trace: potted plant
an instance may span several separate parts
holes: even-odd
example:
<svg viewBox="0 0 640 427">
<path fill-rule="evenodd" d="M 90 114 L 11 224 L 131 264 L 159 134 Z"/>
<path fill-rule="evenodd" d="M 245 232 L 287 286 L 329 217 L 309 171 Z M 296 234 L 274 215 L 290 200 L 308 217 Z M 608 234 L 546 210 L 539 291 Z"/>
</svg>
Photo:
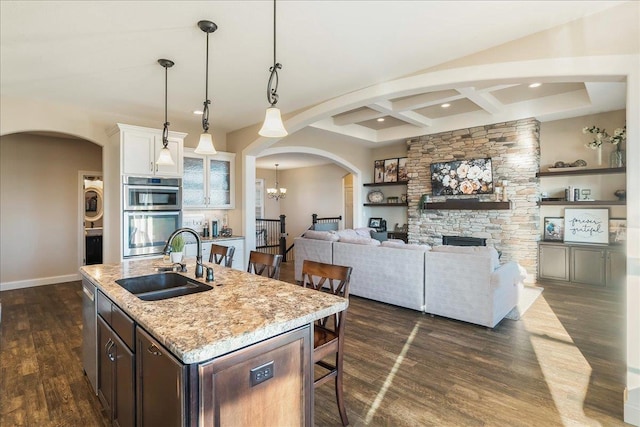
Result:
<svg viewBox="0 0 640 427">
<path fill-rule="evenodd" d="M 171 252 L 170 254 L 172 262 L 177 263 L 181 262 L 183 257 L 183 251 L 185 243 L 184 238 L 180 235 L 175 236 L 171 244 Z"/>
</svg>

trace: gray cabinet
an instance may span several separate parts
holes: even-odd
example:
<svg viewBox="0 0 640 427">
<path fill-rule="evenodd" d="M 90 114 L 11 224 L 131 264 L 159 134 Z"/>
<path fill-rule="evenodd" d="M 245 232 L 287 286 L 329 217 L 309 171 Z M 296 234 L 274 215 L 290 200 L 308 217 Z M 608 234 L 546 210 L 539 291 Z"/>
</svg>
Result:
<svg viewBox="0 0 640 427">
<path fill-rule="evenodd" d="M 145 331 L 138 327 L 136 333 L 137 375 L 137 404 L 138 426 L 185 426 L 187 422 L 186 409 L 186 395 L 187 371 L 186 367 Z"/>
<path fill-rule="evenodd" d="M 97 386 L 98 396 L 105 410 L 109 415 L 113 425 L 122 427 L 135 426 L 135 361 L 133 349 L 134 321 L 129 317 L 99 291 L 97 291 L 97 313 L 98 371 Z"/>
<path fill-rule="evenodd" d="M 571 258 L 570 273 L 571 281 L 590 285 L 605 286 L 605 258 L 606 250 L 603 248 L 577 247 L 571 247 Z"/>
<path fill-rule="evenodd" d="M 98 317 L 98 340 L 99 344 L 98 371 L 98 395 L 105 410 L 109 414 L 113 424 L 120 427 L 135 426 L 135 379 L 134 354 L 113 330 L 106 323 L 103 318 Z"/>
<path fill-rule="evenodd" d="M 547 245 L 541 243 L 539 247 L 539 278 L 544 279 L 568 281 L 569 279 L 569 247 L 557 245 Z"/>
<path fill-rule="evenodd" d="M 538 276 L 539 280 L 551 280 L 599 286 L 618 286 L 625 282 L 626 274 L 626 256 L 621 247 L 615 246 L 569 244 L 557 242 L 539 242 L 539 267 Z"/>
</svg>

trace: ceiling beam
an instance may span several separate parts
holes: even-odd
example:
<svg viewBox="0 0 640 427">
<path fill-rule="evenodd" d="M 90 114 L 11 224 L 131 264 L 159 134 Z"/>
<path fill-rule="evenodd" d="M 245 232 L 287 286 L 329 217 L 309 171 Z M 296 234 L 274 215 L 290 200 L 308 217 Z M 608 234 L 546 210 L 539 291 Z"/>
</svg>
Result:
<svg viewBox="0 0 640 427">
<path fill-rule="evenodd" d="M 394 104 L 390 101 L 380 101 L 369 105 L 368 106 L 369 108 L 407 123 L 422 128 L 431 127 L 433 123 L 432 120 L 413 111 L 400 111 L 394 110 Z"/>
<path fill-rule="evenodd" d="M 455 89 L 462 95 L 473 102 L 486 111 L 492 115 L 497 114 L 504 110 L 504 105 L 500 102 L 494 96 L 487 92 L 480 92 L 476 91 L 474 87 L 469 87 L 465 88 L 461 88 Z"/>
</svg>

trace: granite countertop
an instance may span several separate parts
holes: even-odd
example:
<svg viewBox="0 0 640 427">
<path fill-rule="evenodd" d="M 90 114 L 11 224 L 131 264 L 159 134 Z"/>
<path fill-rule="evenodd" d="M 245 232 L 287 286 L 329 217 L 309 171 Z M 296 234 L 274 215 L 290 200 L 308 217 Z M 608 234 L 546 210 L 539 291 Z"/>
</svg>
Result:
<svg viewBox="0 0 640 427">
<path fill-rule="evenodd" d="M 201 235 L 201 240 L 204 242 L 212 242 L 224 240 L 235 240 L 244 239 L 244 236 L 233 235 L 228 237 L 224 237 L 219 235 L 218 237 L 202 237 Z"/>
<path fill-rule="evenodd" d="M 340 297 L 213 264 L 204 263 L 214 268 L 215 281 L 207 283 L 214 288 L 204 292 L 156 301 L 143 301 L 114 282 L 118 279 L 154 274 L 163 261 L 156 259 L 123 261 L 118 264 L 104 264 L 84 266 L 80 268 L 81 274 L 91 280 L 107 296 L 185 364 L 199 363 L 264 340 L 347 308 L 348 300 Z M 195 280 L 195 258 L 187 260 L 188 272 L 182 274 Z M 205 279 L 196 279 L 205 283 Z"/>
</svg>

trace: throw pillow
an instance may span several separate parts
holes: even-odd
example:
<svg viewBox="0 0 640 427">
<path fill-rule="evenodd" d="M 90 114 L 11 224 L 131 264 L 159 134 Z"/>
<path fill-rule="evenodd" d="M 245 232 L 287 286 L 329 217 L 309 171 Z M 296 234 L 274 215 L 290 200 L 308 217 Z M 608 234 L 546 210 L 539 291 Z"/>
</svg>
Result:
<svg viewBox="0 0 640 427">
<path fill-rule="evenodd" d="M 380 241 L 366 237 L 358 236 L 355 237 L 341 237 L 339 241 L 339 242 L 355 244 L 378 246 L 380 245 Z"/>
<path fill-rule="evenodd" d="M 371 233 L 372 231 L 376 231 L 376 229 L 368 227 L 363 227 L 353 230 L 355 231 L 357 235 L 364 237 L 371 237 Z"/>
<path fill-rule="evenodd" d="M 342 229 L 344 230 L 340 230 L 336 231 L 336 233 L 340 239 L 345 238 L 349 238 L 358 237 L 358 235 L 355 230 L 351 229 Z"/>
<path fill-rule="evenodd" d="M 307 230 L 303 235 L 303 237 L 311 239 L 331 241 L 338 241 L 339 239 L 338 235 L 334 232 L 330 231 L 325 231 Z"/>
</svg>

